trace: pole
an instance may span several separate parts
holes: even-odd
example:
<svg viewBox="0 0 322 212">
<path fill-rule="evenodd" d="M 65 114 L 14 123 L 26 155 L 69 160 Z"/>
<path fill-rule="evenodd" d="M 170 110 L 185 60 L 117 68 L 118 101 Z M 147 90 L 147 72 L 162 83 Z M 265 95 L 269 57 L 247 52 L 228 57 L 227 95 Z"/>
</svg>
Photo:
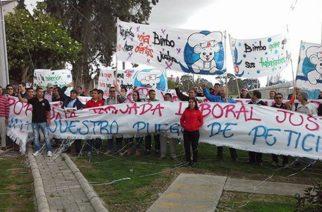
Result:
<svg viewBox="0 0 322 212">
<path fill-rule="evenodd" d="M 237 88 L 238 94 L 239 99 L 240 97 L 240 90 L 238 82 L 238 78 L 235 74 L 235 80 Z M 229 33 L 229 41 L 231 47 L 231 36 Z M 232 57 L 232 64 L 234 64 L 233 54 Z"/>
<path fill-rule="evenodd" d="M 0 0 L 0 84 L 3 88 L 4 87 L 9 83 L 8 63 L 7 54 L 6 40 L 5 31 L 5 27 L 4 16 L 3 12 L 2 1 Z"/>
</svg>

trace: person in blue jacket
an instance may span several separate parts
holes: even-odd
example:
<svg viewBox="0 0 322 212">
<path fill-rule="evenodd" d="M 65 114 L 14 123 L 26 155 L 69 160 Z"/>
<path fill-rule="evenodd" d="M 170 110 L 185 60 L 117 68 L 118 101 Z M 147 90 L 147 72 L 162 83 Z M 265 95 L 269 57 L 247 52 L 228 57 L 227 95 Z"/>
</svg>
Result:
<svg viewBox="0 0 322 212">
<path fill-rule="evenodd" d="M 204 83 L 202 86 L 204 95 L 210 102 L 223 102 L 232 103 L 236 103 L 236 100 L 232 99 L 226 98 L 226 94 L 224 91 L 224 87 L 221 87 L 219 94 L 220 95 L 214 95 L 210 94 L 208 87 L 207 89 Z M 237 152 L 235 149 L 231 148 L 229 148 L 230 153 L 232 161 L 236 162 L 237 160 Z M 223 148 L 224 147 L 221 146 L 217 147 L 217 158 L 220 160 L 224 159 L 223 158 Z"/>
</svg>

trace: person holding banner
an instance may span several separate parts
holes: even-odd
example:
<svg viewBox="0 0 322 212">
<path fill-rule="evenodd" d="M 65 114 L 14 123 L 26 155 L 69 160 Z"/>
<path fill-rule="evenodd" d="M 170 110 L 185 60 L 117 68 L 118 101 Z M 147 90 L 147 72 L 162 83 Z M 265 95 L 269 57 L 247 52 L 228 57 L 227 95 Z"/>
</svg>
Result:
<svg viewBox="0 0 322 212">
<path fill-rule="evenodd" d="M 82 109 L 84 106 L 78 98 L 77 96 L 78 96 L 77 90 L 74 89 L 70 91 L 70 96 L 66 98 L 64 102 L 63 103 L 62 108 L 66 110 L 66 112 L 74 112 L 74 111 Z M 71 147 L 71 151 L 73 154 L 73 152 L 78 154 L 80 152 L 81 148 L 81 140 L 77 140 L 79 139 L 75 140 Z"/>
<path fill-rule="evenodd" d="M 213 95 L 209 92 L 208 88 L 206 88 L 205 84 L 202 84 L 203 92 L 205 97 L 211 102 L 221 102 L 236 103 L 236 101 L 232 99 L 227 99 L 226 97 L 226 93 L 224 90 L 224 86 L 222 91 L 221 92 L 217 92 L 218 95 Z M 230 154 L 232 161 L 236 162 L 237 160 L 237 151 L 234 149 L 233 148 L 229 148 Z M 223 148 L 222 146 L 218 146 L 217 149 L 217 159 L 222 160 L 223 158 Z M 220 87 L 219 89 L 218 87 L 218 91 L 220 91 Z"/>
<path fill-rule="evenodd" d="M 310 116 L 312 116 L 317 115 L 317 111 L 316 107 L 313 103 L 309 103 L 308 100 L 308 94 L 305 92 L 300 92 L 297 97 L 299 102 L 298 106 L 297 107 L 294 105 L 292 106 L 292 110 L 301 113 L 306 114 Z"/>
<path fill-rule="evenodd" d="M 242 88 L 240 94 L 240 98 L 245 99 L 250 99 L 251 97 L 248 92 L 248 89 L 246 88 Z"/>
<path fill-rule="evenodd" d="M 120 92 L 118 84 L 114 87 L 110 87 L 109 90 L 109 96 L 105 101 L 105 105 L 109 105 L 118 104 L 125 102 L 126 98 L 127 97 Z M 108 138 L 107 154 L 114 153 L 115 151 L 118 152 L 122 147 L 122 139 L 123 141 L 122 135 L 117 135 L 115 136 L 116 144 L 116 149 L 114 149 L 113 139 L 113 135 Z M 116 93 L 117 91 L 119 94 L 118 96 Z"/>
<path fill-rule="evenodd" d="M 189 101 L 189 99 L 194 98 L 196 98 L 197 93 L 196 92 L 194 89 L 189 89 L 188 94 L 188 96 L 183 94 L 180 90 L 178 86 L 178 84 L 175 88 L 176 94 L 181 101 Z"/>
<path fill-rule="evenodd" d="M 283 97 L 282 93 L 276 93 L 274 97 L 274 102 L 272 106 L 272 107 L 277 108 L 288 110 L 290 110 L 291 109 L 288 104 L 283 103 Z M 272 165 L 274 166 L 278 166 L 279 163 L 278 156 L 274 154 L 272 154 Z M 288 162 L 288 156 L 284 156 L 283 154 L 283 159 L 282 166 L 285 167 L 287 166 Z"/>
<path fill-rule="evenodd" d="M 251 95 L 251 101 L 247 104 L 254 104 L 263 106 L 267 106 L 267 104 L 263 101 L 261 99 L 261 92 L 257 90 L 254 90 Z M 249 151 L 249 163 L 253 164 L 255 163 L 260 166 L 262 166 L 262 153 L 253 152 Z"/>
<path fill-rule="evenodd" d="M 147 134 L 145 137 L 145 154 L 150 154 L 151 150 L 152 142 L 152 138 L 151 134 Z M 160 134 L 155 133 L 154 135 L 155 149 L 155 153 L 158 154 L 160 153 Z M 158 101 L 160 100 L 156 99 L 156 91 L 152 89 L 148 92 L 149 97 L 148 102 L 153 102 Z"/>
<path fill-rule="evenodd" d="M 161 154 L 160 159 L 162 159 L 166 158 L 167 152 L 167 143 L 169 143 L 170 151 L 170 155 L 173 160 L 177 160 L 176 151 L 176 146 L 178 142 L 178 139 L 174 138 L 168 138 L 165 134 L 161 133 L 160 136 L 160 152 Z M 173 102 L 172 96 L 170 93 L 166 93 L 164 96 L 164 101 Z"/>
<path fill-rule="evenodd" d="M 0 85 L 0 126 L 1 146 L 1 150 L 5 150 L 6 148 L 6 132 L 8 120 L 9 112 L 9 106 L 8 97 L 5 95 L 4 95 L 2 87 Z"/>
<path fill-rule="evenodd" d="M 191 166 L 198 161 L 198 147 L 199 139 L 200 135 L 199 130 L 203 125 L 203 117 L 201 111 L 199 110 L 198 103 L 196 98 L 190 98 L 189 101 L 188 107 L 186 108 L 181 117 L 180 120 L 181 127 L 184 129 L 183 134 L 184 145 L 186 161 L 187 161 L 189 166 Z M 192 161 L 191 158 L 191 153 L 190 149 L 192 146 Z"/>
<path fill-rule="evenodd" d="M 135 153 L 138 157 L 139 156 L 143 153 L 142 152 L 141 146 L 143 142 L 143 136 L 139 134 L 137 134 L 134 139 L 135 141 L 135 145 L 132 137 L 132 142 L 130 142 L 129 147 L 129 148 L 126 153 L 127 155 L 131 155 Z M 133 90 L 132 95 L 132 102 L 134 103 L 138 102 L 142 102 L 141 98 L 140 97 L 139 92 L 137 90 Z"/>
<path fill-rule="evenodd" d="M 35 152 L 33 155 L 36 156 L 39 154 L 41 149 L 39 141 L 40 131 L 43 133 L 46 145 L 47 151 L 47 156 L 50 157 L 52 156 L 52 149 L 50 140 L 49 135 L 48 125 L 50 124 L 50 114 L 51 108 L 49 103 L 48 100 L 44 99 L 44 92 L 42 88 L 41 87 L 37 87 L 36 91 L 36 95 L 34 98 L 30 99 L 26 99 L 21 96 L 20 92 L 18 92 L 18 95 L 19 101 L 26 103 L 31 104 L 33 108 L 32 111 L 32 126 L 34 138 Z"/>
</svg>

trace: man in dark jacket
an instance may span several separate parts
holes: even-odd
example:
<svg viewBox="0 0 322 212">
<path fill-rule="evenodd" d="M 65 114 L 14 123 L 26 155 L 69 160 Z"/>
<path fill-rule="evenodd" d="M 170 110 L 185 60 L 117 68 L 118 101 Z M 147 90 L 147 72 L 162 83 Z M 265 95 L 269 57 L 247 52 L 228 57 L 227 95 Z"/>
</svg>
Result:
<svg viewBox="0 0 322 212">
<path fill-rule="evenodd" d="M 250 100 L 249 104 L 253 104 L 267 106 L 267 104 L 261 100 L 261 95 L 260 91 L 256 90 L 254 90 L 251 95 L 251 102 Z M 262 165 L 262 153 L 253 152 L 249 152 L 249 162 L 251 163 L 255 163 L 260 166 Z"/>
<path fill-rule="evenodd" d="M 79 110 L 83 108 L 84 106 L 80 101 L 77 96 L 78 96 L 78 94 L 77 90 L 74 89 L 70 91 L 70 96 L 65 98 L 65 99 L 63 103 L 62 108 L 67 109 L 68 112 L 71 112 L 75 110 Z M 77 154 L 80 152 L 82 144 L 80 143 L 83 141 L 79 140 L 75 140 L 73 144 L 71 146 L 71 153 L 75 153 Z"/>
<path fill-rule="evenodd" d="M 73 89 L 73 90 L 70 91 L 70 97 L 65 98 L 65 100 L 64 100 L 62 108 L 73 108 L 77 110 L 82 109 L 84 106 L 77 97 L 78 95 L 77 91 Z"/>
</svg>

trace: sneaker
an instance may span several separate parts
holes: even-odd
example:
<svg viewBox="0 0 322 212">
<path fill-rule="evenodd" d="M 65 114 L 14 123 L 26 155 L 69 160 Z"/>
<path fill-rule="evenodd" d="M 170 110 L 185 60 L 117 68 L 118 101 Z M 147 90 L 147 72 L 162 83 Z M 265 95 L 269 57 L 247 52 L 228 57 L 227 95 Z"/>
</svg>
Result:
<svg viewBox="0 0 322 212">
<path fill-rule="evenodd" d="M 39 153 L 41 152 L 37 151 L 33 153 L 33 157 L 34 155 L 35 157 L 39 155 Z"/>
<path fill-rule="evenodd" d="M 47 154 L 48 157 L 52 157 L 52 152 L 50 151 L 48 151 Z"/>
</svg>

